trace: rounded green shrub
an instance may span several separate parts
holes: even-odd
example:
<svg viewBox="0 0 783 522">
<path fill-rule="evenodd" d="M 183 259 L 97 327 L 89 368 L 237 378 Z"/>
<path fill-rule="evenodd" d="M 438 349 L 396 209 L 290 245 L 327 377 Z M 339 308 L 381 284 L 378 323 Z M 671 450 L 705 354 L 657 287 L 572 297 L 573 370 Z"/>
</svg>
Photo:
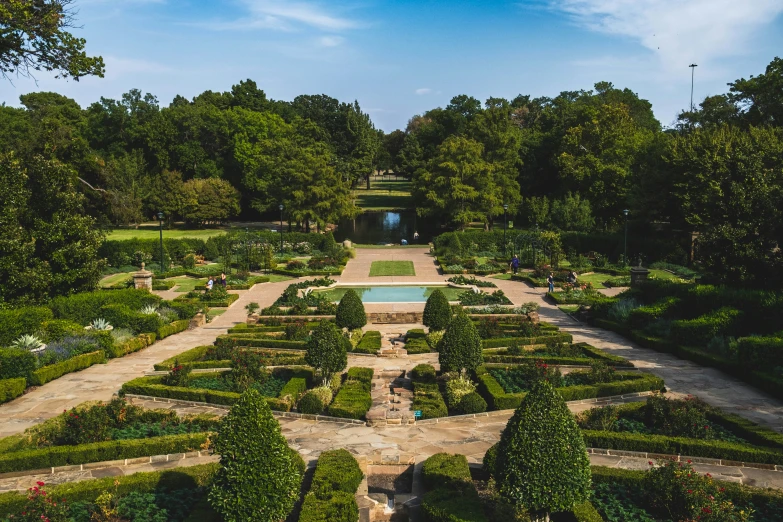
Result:
<svg viewBox="0 0 783 522">
<path fill-rule="evenodd" d="M 508 423 L 502 435 L 495 464 L 499 494 L 510 504 L 527 508 L 534 517 L 540 518 L 548 513 L 572 510 L 575 504 L 586 501 L 589 495 L 591 479 L 590 463 L 582 435 L 564 400 L 548 381 L 542 380 L 528 393 Z"/>
<path fill-rule="evenodd" d="M 487 450 L 483 459 L 482 468 L 483 472 L 487 474 L 490 477 L 495 478 L 496 474 L 496 465 L 497 455 L 499 444 L 499 442 L 493 445 Z"/>
<path fill-rule="evenodd" d="M 457 313 L 450 322 L 443 337 L 438 345 L 439 359 L 442 372 L 460 372 L 464 370 L 471 372 L 483 363 L 483 356 L 481 339 L 474 324 L 465 313 Z"/>
<path fill-rule="evenodd" d="M 442 330 L 447 327 L 451 319 L 452 315 L 451 307 L 444 293 L 437 288 L 429 297 L 426 302 L 423 314 L 423 324 L 433 330 Z"/>
<path fill-rule="evenodd" d="M 303 475 L 299 464 L 294 457 L 266 401 L 257 390 L 251 388 L 245 392 L 222 420 L 214 446 L 220 457 L 220 467 L 215 476 L 208 498 L 210 505 L 228 522 L 237 522 L 249 520 L 282 520 L 288 515 L 298 498 Z"/>
<path fill-rule="evenodd" d="M 350 341 L 345 337 L 334 323 L 327 321 L 322 321 L 313 331 L 307 345 L 307 351 L 305 355 L 305 363 L 320 371 L 324 381 L 324 385 L 328 385 L 332 375 L 343 370 L 347 367 L 347 352 L 350 348 Z"/>
<path fill-rule="evenodd" d="M 367 321 L 364 306 L 359 296 L 353 289 L 349 289 L 343 296 L 338 305 L 336 315 L 336 322 L 339 327 L 351 330 L 361 328 L 366 325 Z"/>
<path fill-rule="evenodd" d="M 415 381 L 428 382 L 435 382 L 436 378 L 436 370 L 432 365 L 428 364 L 417 364 L 410 372 L 410 378 Z"/>
<path fill-rule="evenodd" d="M 299 413 L 316 415 L 321 414 L 331 401 L 332 397 L 332 392 L 331 388 L 323 387 L 319 387 L 309 391 L 302 396 L 297 404 L 297 409 Z"/>
<path fill-rule="evenodd" d="M 475 392 L 472 392 L 464 396 L 463 396 L 456 408 L 457 412 L 461 414 L 471 414 L 482 413 L 487 410 L 487 403 L 479 393 Z"/>
</svg>

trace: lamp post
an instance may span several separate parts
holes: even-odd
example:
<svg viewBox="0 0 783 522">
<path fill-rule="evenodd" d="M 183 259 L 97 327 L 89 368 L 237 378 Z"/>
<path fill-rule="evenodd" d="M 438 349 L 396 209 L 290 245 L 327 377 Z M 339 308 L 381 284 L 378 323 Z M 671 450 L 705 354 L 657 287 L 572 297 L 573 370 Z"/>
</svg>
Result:
<svg viewBox="0 0 783 522">
<path fill-rule="evenodd" d="M 249 234 L 249 230 L 246 226 L 245 232 L 246 232 L 245 238 L 246 248 L 246 262 L 247 270 L 249 273 L 251 268 L 250 265 L 250 249 Z"/>
<path fill-rule="evenodd" d="M 160 211 L 156 214 L 159 220 L 160 244 L 160 269 L 162 273 L 165 272 L 164 265 L 164 253 L 163 240 L 162 229 L 164 213 Z"/>
<path fill-rule="evenodd" d="M 689 66 L 692 70 L 692 81 L 691 96 L 690 107 L 690 111 L 693 112 L 693 100 L 694 82 L 694 78 L 695 68 L 699 65 L 695 64 L 690 64 Z"/>
<path fill-rule="evenodd" d="M 507 222 L 507 215 L 508 205 L 504 203 L 503 207 L 504 211 L 504 228 L 503 242 L 504 258 L 507 254 L 506 236 Z"/>
<path fill-rule="evenodd" d="M 624 263 L 627 267 L 628 262 L 627 251 L 628 226 L 628 221 L 629 209 L 624 209 L 623 213 L 625 217 L 625 228 L 624 251 Z"/>
<path fill-rule="evenodd" d="M 280 253 L 282 256 L 283 250 L 283 213 L 284 205 L 280 203 L 279 207 L 280 213 Z"/>
</svg>

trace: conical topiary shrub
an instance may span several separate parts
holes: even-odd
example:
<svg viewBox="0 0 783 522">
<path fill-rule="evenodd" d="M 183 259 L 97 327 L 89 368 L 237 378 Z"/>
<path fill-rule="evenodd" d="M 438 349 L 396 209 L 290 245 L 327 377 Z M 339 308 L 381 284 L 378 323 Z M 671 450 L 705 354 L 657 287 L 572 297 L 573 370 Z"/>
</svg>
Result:
<svg viewBox="0 0 783 522">
<path fill-rule="evenodd" d="M 450 322 L 438 346 L 439 360 L 442 372 L 461 372 L 462 370 L 473 371 L 483 363 L 482 345 L 480 337 L 475 326 L 469 317 L 463 313 L 457 313 Z"/>
<path fill-rule="evenodd" d="M 323 379 L 323 385 L 328 387 L 332 374 L 343 371 L 347 366 L 347 351 L 351 347 L 349 339 L 345 338 L 334 323 L 327 321 L 322 321 L 313 331 L 307 343 L 307 351 L 305 355 L 305 362 L 320 372 Z"/>
<path fill-rule="evenodd" d="M 583 438 L 574 418 L 563 399 L 548 381 L 540 381 L 528 394 L 507 424 L 498 447 L 494 468 L 499 492 L 510 503 L 527 509 L 534 520 L 547 520 L 549 513 L 571 510 L 577 504 L 587 500 L 591 482 L 590 464 Z"/>
<path fill-rule="evenodd" d="M 440 289 L 436 289 L 429 297 L 426 302 L 423 314 L 423 324 L 433 330 L 442 330 L 446 328 L 451 320 L 452 316 L 452 309 L 445 295 Z"/>
<path fill-rule="evenodd" d="M 367 322 L 364 306 L 359 296 L 353 289 L 348 289 L 340 301 L 336 313 L 336 322 L 339 327 L 353 330 L 365 326 Z"/>
<path fill-rule="evenodd" d="M 250 520 L 273 521 L 285 519 L 298 499 L 303 475 L 267 403 L 258 391 L 252 388 L 245 392 L 222 420 L 214 446 L 215 450 L 220 456 L 220 468 L 215 476 L 208 498 L 210 505 L 228 522 L 242 522 Z"/>
</svg>

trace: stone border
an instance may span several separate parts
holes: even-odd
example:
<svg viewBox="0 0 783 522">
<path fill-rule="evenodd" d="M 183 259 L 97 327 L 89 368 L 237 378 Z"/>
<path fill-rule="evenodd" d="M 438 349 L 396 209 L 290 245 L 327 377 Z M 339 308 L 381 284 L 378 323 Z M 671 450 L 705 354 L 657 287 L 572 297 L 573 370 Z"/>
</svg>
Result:
<svg viewBox="0 0 783 522">
<path fill-rule="evenodd" d="M 366 425 L 366 422 L 361 420 L 340 418 L 328 416 L 307 414 L 303 414 L 295 412 L 283 412 L 272 410 L 272 414 L 276 417 L 310 420 L 317 422 L 326 422 L 356 425 Z M 132 394 L 125 394 L 126 398 L 145 400 L 156 402 L 175 404 L 186 406 L 195 406 L 226 410 L 230 409 L 231 405 L 224 405 L 193 401 L 140 395 Z"/>
<path fill-rule="evenodd" d="M 0 473 L 0 479 L 65 472 L 76 471 L 84 471 L 103 468 L 120 466 L 124 467 L 133 465 L 146 464 L 154 464 L 164 462 L 170 462 L 192 458 L 204 457 L 212 455 L 212 451 L 191 451 L 191 452 L 157 455 L 88 463 L 73 465 L 68 465 L 45 468 L 34 470 L 26 470 L 14 472 Z"/>
<path fill-rule="evenodd" d="M 611 449 L 595 448 L 587 448 L 587 454 L 651 459 L 660 460 L 669 460 L 675 462 L 690 462 L 694 464 L 702 464 L 718 466 L 761 469 L 770 471 L 783 472 L 783 465 L 766 464 L 702 457 L 694 457 L 681 455 L 663 454 Z"/>
</svg>

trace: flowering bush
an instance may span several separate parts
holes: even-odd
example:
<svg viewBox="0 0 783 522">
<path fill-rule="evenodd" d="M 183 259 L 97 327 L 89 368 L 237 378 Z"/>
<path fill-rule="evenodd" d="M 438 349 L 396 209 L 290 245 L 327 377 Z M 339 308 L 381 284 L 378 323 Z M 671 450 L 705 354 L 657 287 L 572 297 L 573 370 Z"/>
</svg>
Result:
<svg viewBox="0 0 783 522">
<path fill-rule="evenodd" d="M 292 260 L 287 263 L 286 268 L 288 270 L 296 271 L 300 271 L 305 270 L 306 266 L 302 261 L 296 260 Z"/>
<path fill-rule="evenodd" d="M 690 463 L 663 461 L 661 465 L 650 470 L 645 478 L 645 490 L 648 496 L 648 502 L 655 514 L 669 519 L 706 522 L 743 522 L 751 520 L 752 509 L 739 509 L 724 495 L 724 489 L 716 484 L 709 473 L 701 477 L 692 467 Z M 654 465 L 650 460 L 649 465 Z"/>
<path fill-rule="evenodd" d="M 17 515 L 11 515 L 10 520 L 24 522 L 68 522 L 68 507 L 65 499 L 57 499 L 50 497 L 44 489 L 45 483 L 38 481 L 36 486 L 28 489 L 29 494 L 25 505 L 21 512 Z"/>
<path fill-rule="evenodd" d="M 477 385 L 465 378 L 456 378 L 446 382 L 446 397 L 448 405 L 452 408 L 455 408 L 461 401 L 463 397 L 475 391 Z"/>
<path fill-rule="evenodd" d="M 191 369 L 182 365 L 175 359 L 174 365 L 170 369 L 169 373 L 164 378 L 164 384 L 171 386 L 175 386 L 182 387 L 187 386 L 188 377 L 191 372 Z"/>
<path fill-rule="evenodd" d="M 668 399 L 661 395 L 655 394 L 648 398 L 645 410 L 646 423 L 658 433 L 665 435 L 680 436 L 703 439 L 715 439 L 715 433 L 706 417 L 707 406 L 703 401 L 690 396 L 685 399 L 679 400 Z"/>
</svg>

